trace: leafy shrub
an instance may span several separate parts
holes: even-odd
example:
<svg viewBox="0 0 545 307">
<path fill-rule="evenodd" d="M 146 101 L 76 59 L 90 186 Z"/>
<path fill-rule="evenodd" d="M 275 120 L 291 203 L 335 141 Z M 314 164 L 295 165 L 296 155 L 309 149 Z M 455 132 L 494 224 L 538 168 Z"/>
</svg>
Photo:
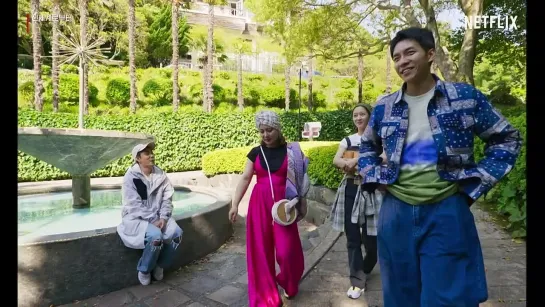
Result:
<svg viewBox="0 0 545 307">
<path fill-rule="evenodd" d="M 309 163 L 309 167 L 308 171 L 310 180 L 313 185 L 321 185 L 331 189 L 337 190 L 344 174 L 332 164 L 333 159 L 338 148 L 338 143 L 335 143 L 328 146 L 312 148 L 308 150 Z"/>
<path fill-rule="evenodd" d="M 341 82 L 341 87 L 344 89 L 350 89 L 355 87 L 357 83 L 357 80 L 354 78 L 343 78 Z"/>
<path fill-rule="evenodd" d="M 218 77 L 225 80 L 229 80 L 230 78 L 230 74 L 228 72 L 222 71 L 217 74 Z"/>
<path fill-rule="evenodd" d="M 160 79 L 151 79 L 146 82 L 141 90 L 146 98 L 152 98 L 154 106 L 162 106 L 167 105 L 172 102 L 173 90 L 173 84 L 171 80 L 162 78 Z"/>
<path fill-rule="evenodd" d="M 74 74 L 78 74 L 78 66 L 71 64 L 63 64 L 59 66 L 61 67 L 60 68 L 61 72 L 65 73 Z"/>
<path fill-rule="evenodd" d="M 206 153 L 202 158 L 202 170 L 205 175 L 212 176 L 222 174 L 229 174 L 233 173 L 238 174 L 242 173 L 247 160 L 247 155 L 251 148 L 257 146 L 257 142 L 255 145 L 236 148 L 222 149 Z M 336 142 L 318 142 L 300 142 L 303 151 L 309 158 L 311 160 L 310 154 L 312 150 L 331 146 Z M 320 166 L 326 168 L 332 165 L 332 157 L 327 165 Z M 313 178 L 311 175 L 310 165 L 309 168 L 309 177 Z M 318 162 L 322 160 L 314 160 Z M 313 169 L 317 169 L 315 165 Z"/>
<path fill-rule="evenodd" d="M 269 84 L 272 85 L 280 85 L 284 86 L 285 84 L 285 78 L 283 77 L 274 76 L 269 79 Z"/>
<path fill-rule="evenodd" d="M 260 98 L 260 90 L 253 85 L 247 83 L 243 83 L 243 92 L 244 102 L 245 106 L 256 106 L 259 104 Z M 238 87 L 235 88 L 235 93 L 237 93 L 238 89 Z"/>
<path fill-rule="evenodd" d="M 233 102 L 234 99 L 236 102 L 236 96 L 233 96 L 233 94 L 232 90 L 224 88 L 221 86 L 217 84 L 213 84 L 212 87 L 214 95 L 214 102 L 219 104 L 221 102 Z"/>
<path fill-rule="evenodd" d="M 504 81 L 500 81 L 496 88 L 492 90 L 489 96 L 490 102 L 495 105 L 515 105 L 522 102 L 518 98 L 511 94 L 511 89 L 509 85 Z"/>
<path fill-rule="evenodd" d="M 70 105 L 75 105 L 79 103 L 79 75 L 75 74 L 60 74 L 59 79 L 59 97 L 61 102 L 66 102 Z M 98 88 L 93 84 L 89 81 L 89 98 L 90 102 L 95 101 L 98 95 Z M 53 93 L 53 88 L 52 81 L 48 80 L 45 86 L 45 95 L 48 97 L 52 97 Z"/>
<path fill-rule="evenodd" d="M 255 81 L 261 81 L 263 80 L 263 76 L 258 74 L 248 74 L 244 76 L 244 79 L 250 82 Z"/>
<path fill-rule="evenodd" d="M 341 90 L 335 94 L 335 99 L 338 101 L 336 102 L 340 105 L 343 104 L 349 104 L 353 102 L 354 100 L 354 94 L 352 91 L 348 90 Z"/>
<path fill-rule="evenodd" d="M 172 78 L 172 68 L 161 68 L 163 69 L 159 69 L 159 73 L 161 77 L 169 79 Z"/>
<path fill-rule="evenodd" d="M 326 98 L 325 94 L 321 91 L 313 91 L 312 95 L 313 99 L 312 104 L 312 110 L 316 110 L 317 108 L 321 108 L 326 107 Z M 308 92 L 303 95 L 302 96 L 302 101 L 304 105 L 309 106 L 308 99 Z"/>
<path fill-rule="evenodd" d="M 109 103 L 113 105 L 123 106 L 125 107 L 129 105 L 130 97 L 130 83 L 128 79 L 122 78 L 114 78 L 108 81 L 106 92 L 106 97 Z"/>
<path fill-rule="evenodd" d="M 196 84 L 192 84 L 189 89 L 189 93 L 190 97 L 197 101 L 195 102 L 202 102 L 203 96 L 203 87 L 202 83 L 194 83 Z"/>
<path fill-rule="evenodd" d="M 265 87 L 264 87 L 262 91 L 261 92 L 261 98 L 263 102 L 266 106 L 282 108 L 284 105 L 285 99 L 284 94 L 285 96 L 285 89 L 283 86 L 277 85 L 269 85 Z"/>
<path fill-rule="evenodd" d="M 34 99 L 34 82 L 32 81 L 26 81 L 19 85 L 18 90 L 23 100 L 28 103 L 33 103 Z"/>
<path fill-rule="evenodd" d="M 51 66 L 43 64 L 41 66 L 41 71 L 42 75 L 46 75 L 47 76 L 51 75 Z"/>
</svg>

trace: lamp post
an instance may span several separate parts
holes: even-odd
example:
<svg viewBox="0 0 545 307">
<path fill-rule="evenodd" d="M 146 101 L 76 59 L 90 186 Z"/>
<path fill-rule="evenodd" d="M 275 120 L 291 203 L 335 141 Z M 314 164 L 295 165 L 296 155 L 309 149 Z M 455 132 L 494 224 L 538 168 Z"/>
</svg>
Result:
<svg viewBox="0 0 545 307">
<path fill-rule="evenodd" d="M 302 82 L 302 71 L 304 67 L 306 69 L 306 61 L 302 61 L 301 64 L 299 71 L 299 97 L 298 116 L 298 127 L 301 128 L 301 123 L 300 125 L 301 119 L 300 117 L 301 113 L 301 104 L 302 96 L 301 98 Z M 301 141 L 301 134 L 299 134 L 299 141 Z M 305 71 L 309 72 L 308 71 L 308 70 Z"/>
</svg>

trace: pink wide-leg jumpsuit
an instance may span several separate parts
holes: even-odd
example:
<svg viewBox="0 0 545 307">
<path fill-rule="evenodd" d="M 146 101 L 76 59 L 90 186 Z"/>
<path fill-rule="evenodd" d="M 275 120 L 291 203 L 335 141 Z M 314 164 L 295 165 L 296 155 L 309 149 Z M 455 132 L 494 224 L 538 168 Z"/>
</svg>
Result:
<svg viewBox="0 0 545 307">
<path fill-rule="evenodd" d="M 274 202 L 283 199 L 285 195 L 288 160 L 287 155 L 280 169 L 271 173 L 275 198 L 273 202 L 267 169 L 262 167 L 259 158 L 255 159 L 254 168 L 257 180 L 251 195 L 246 221 L 247 235 L 247 260 L 249 307 L 277 307 L 282 306 L 282 301 L 277 288 L 277 283 L 286 291 L 287 296 L 295 296 L 298 292 L 300 280 L 304 271 L 304 256 L 296 222 L 286 227 L 273 222 L 271 211 Z M 276 276 L 275 265 L 275 257 L 281 272 Z"/>
</svg>

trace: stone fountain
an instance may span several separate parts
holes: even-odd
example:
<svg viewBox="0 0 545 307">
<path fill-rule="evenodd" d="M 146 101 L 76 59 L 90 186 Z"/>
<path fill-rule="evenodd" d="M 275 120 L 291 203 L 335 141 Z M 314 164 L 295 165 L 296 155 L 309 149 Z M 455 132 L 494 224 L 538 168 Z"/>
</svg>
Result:
<svg viewBox="0 0 545 307">
<path fill-rule="evenodd" d="M 28 127 L 18 128 L 18 149 L 57 168 L 70 174 L 72 179 L 73 208 L 78 209 L 91 207 L 90 191 L 91 193 L 90 174 L 104 166 L 128 154 L 136 144 L 154 141 L 153 136 L 140 133 L 132 133 L 116 131 L 84 129 L 57 129 Z"/>
</svg>

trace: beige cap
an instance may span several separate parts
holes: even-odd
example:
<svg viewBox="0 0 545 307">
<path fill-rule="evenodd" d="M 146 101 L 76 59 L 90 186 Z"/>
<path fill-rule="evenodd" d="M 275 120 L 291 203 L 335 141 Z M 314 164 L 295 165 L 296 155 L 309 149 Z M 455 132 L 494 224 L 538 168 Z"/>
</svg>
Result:
<svg viewBox="0 0 545 307">
<path fill-rule="evenodd" d="M 155 143 L 153 142 L 149 142 L 151 143 L 138 144 L 133 148 L 131 153 L 132 155 L 133 160 L 136 160 L 137 155 L 142 151 L 147 148 L 149 148 L 153 150 L 155 147 Z"/>
</svg>

